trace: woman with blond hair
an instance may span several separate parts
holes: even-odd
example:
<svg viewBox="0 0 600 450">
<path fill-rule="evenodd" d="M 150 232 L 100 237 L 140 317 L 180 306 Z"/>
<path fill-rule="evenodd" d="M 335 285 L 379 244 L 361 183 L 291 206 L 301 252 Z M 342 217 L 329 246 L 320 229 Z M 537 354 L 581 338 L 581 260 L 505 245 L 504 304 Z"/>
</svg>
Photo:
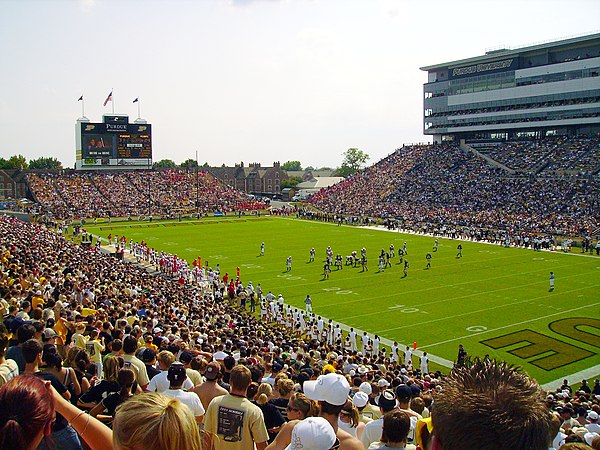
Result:
<svg viewBox="0 0 600 450">
<path fill-rule="evenodd" d="M 200 433 L 194 416 L 190 409 L 177 399 L 156 393 L 147 393 L 135 395 L 117 407 L 113 423 L 113 430 L 94 417 L 86 413 L 65 400 L 52 387 L 48 386 L 54 398 L 55 410 L 65 418 L 92 450 L 109 450 L 113 449 L 128 450 L 201 450 L 201 442 Z"/>
<path fill-rule="evenodd" d="M 266 383 L 261 383 L 258 388 L 253 400 L 263 413 L 265 423 L 269 436 L 268 442 L 272 442 L 275 438 L 281 427 L 286 421 L 279 411 L 277 407 L 270 402 L 273 390 L 270 384 Z"/>
<path fill-rule="evenodd" d="M 123 360 L 118 357 L 111 355 L 107 355 L 104 359 L 103 369 L 104 375 L 103 379 L 97 384 L 93 386 L 84 394 L 79 399 L 78 406 L 86 408 L 92 408 L 102 401 L 105 398 L 112 393 L 117 392 L 121 389 L 121 386 L 117 379 L 120 369 L 123 365 Z"/>
<path fill-rule="evenodd" d="M 343 430 L 347 432 L 354 437 L 360 439 L 366 423 L 360 422 L 358 410 L 352 401 L 348 400 L 344 405 L 338 417 L 338 427 Z"/>
<path fill-rule="evenodd" d="M 292 432 L 295 425 L 300 421 L 308 417 L 318 416 L 319 412 L 318 404 L 315 401 L 308 399 L 304 393 L 293 393 L 290 397 L 287 409 L 287 413 L 289 421 L 283 425 L 273 442 L 268 445 L 267 450 L 273 448 L 273 449 L 284 448 L 291 442 Z"/>
<path fill-rule="evenodd" d="M 270 401 L 279 411 L 286 421 L 288 420 L 287 413 L 287 408 L 289 401 L 290 396 L 292 395 L 295 383 L 290 379 L 286 377 L 281 377 L 277 376 L 274 387 L 274 397 Z"/>
<path fill-rule="evenodd" d="M 113 425 L 113 439 L 114 447 L 123 450 L 134 450 L 138 449 L 153 450 L 201 450 L 201 444 L 200 433 L 194 416 L 190 409 L 177 399 L 154 393 L 146 393 L 134 396 L 122 404 L 117 409 Z"/>
</svg>

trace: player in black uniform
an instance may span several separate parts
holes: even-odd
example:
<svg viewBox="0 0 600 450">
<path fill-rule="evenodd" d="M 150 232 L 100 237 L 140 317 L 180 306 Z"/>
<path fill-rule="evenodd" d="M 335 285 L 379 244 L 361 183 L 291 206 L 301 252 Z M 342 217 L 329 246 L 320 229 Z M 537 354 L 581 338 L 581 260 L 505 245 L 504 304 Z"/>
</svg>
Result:
<svg viewBox="0 0 600 450">
<path fill-rule="evenodd" d="M 326 261 L 323 268 L 324 272 L 323 273 L 323 279 L 329 279 L 329 275 L 331 271 L 329 261 Z"/>
<path fill-rule="evenodd" d="M 399 260 L 399 264 L 402 264 L 403 262 L 404 251 L 403 249 L 399 249 L 398 252 Z"/>
</svg>

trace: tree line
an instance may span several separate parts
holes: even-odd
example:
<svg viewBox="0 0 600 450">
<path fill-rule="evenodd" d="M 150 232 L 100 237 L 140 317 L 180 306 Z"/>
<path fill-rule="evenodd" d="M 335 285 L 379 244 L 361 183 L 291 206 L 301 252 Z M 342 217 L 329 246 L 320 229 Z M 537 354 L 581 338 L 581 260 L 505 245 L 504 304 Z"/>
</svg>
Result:
<svg viewBox="0 0 600 450">
<path fill-rule="evenodd" d="M 324 171 L 328 170 L 333 172 L 333 176 L 347 177 L 353 174 L 364 166 L 370 157 L 364 152 L 356 148 L 350 148 L 343 153 L 343 159 L 341 165 L 334 170 L 328 167 L 322 167 L 318 169 L 311 166 L 303 167 L 300 161 L 296 160 L 291 160 L 281 164 L 281 169 L 287 172 L 309 170 L 313 171 L 318 170 Z M 0 169 L 16 169 L 59 170 L 64 168 L 62 164 L 56 157 L 40 157 L 35 159 L 27 160 L 24 156 L 20 155 L 14 155 L 7 159 L 0 157 Z M 198 167 L 202 169 L 207 169 L 211 166 L 206 162 L 200 166 L 196 160 L 190 158 L 178 165 L 172 159 L 163 159 L 153 163 L 153 168 L 157 169 L 172 168 L 176 168 L 189 169 Z M 292 187 L 302 180 L 300 177 L 290 177 L 289 186 L 281 186 L 284 187 Z"/>
</svg>

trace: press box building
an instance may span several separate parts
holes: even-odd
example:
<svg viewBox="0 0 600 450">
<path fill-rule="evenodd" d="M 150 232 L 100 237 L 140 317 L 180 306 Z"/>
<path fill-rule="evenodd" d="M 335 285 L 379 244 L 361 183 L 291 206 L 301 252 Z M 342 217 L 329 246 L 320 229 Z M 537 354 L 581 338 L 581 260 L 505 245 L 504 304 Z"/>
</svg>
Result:
<svg viewBox="0 0 600 450">
<path fill-rule="evenodd" d="M 515 49 L 505 49 L 489 51 L 484 55 L 445 63 L 422 67 L 428 74 L 428 81 L 424 86 L 424 134 L 433 136 L 435 143 L 446 139 L 483 140 L 503 140 L 524 137 L 540 138 L 549 135 L 599 135 L 600 128 L 600 33 Z"/>
</svg>

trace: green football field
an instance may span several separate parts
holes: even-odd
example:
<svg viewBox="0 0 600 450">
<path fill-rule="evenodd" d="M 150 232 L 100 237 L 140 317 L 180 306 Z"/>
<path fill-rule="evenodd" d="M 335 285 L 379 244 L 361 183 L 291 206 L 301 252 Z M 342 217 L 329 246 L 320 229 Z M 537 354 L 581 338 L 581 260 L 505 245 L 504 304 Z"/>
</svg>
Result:
<svg viewBox="0 0 600 450">
<path fill-rule="evenodd" d="M 213 267 L 219 262 L 221 271 L 234 275 L 239 265 L 243 282 L 261 283 L 263 290 L 283 295 L 288 303 L 303 308 L 305 295 L 311 294 L 315 313 L 354 328 L 381 336 L 385 343 L 417 344 L 418 349 L 430 353 L 434 369 L 450 366 L 456 357 L 458 344 L 462 343 L 469 354 L 507 360 L 521 367 L 541 383 L 554 387 L 555 381 L 571 375 L 574 382 L 600 375 L 600 257 L 580 255 L 575 248 L 572 255 L 559 252 L 539 252 L 463 241 L 463 258 L 456 258 L 458 241 L 440 239 L 438 252 L 433 252 L 434 238 L 387 231 L 373 227 L 368 229 L 278 217 L 242 218 L 225 217 L 205 219 L 195 222 L 114 223 L 88 227 L 89 231 L 105 238 L 111 233 L 146 242 L 152 247 L 185 257 L 190 262 L 199 255 Z M 329 279 L 323 280 L 323 263 L 328 245 L 343 257 L 366 247 L 369 263 L 369 271 L 344 265 L 342 270 L 333 269 Z M 394 257 L 392 267 L 380 272 L 377 266 L 379 252 L 393 244 L 398 251 L 406 241 L 410 266 L 407 277 L 403 277 L 403 266 Z M 549 271 L 556 273 L 556 290 L 549 292 Z M 293 260 L 291 272 L 286 272 L 285 260 L 290 255 Z M 426 252 L 432 253 L 431 268 L 426 270 Z M 309 251 L 312 246 L 316 251 L 315 262 L 309 262 Z M 265 256 L 260 256 L 260 243 L 265 242 Z"/>
</svg>

